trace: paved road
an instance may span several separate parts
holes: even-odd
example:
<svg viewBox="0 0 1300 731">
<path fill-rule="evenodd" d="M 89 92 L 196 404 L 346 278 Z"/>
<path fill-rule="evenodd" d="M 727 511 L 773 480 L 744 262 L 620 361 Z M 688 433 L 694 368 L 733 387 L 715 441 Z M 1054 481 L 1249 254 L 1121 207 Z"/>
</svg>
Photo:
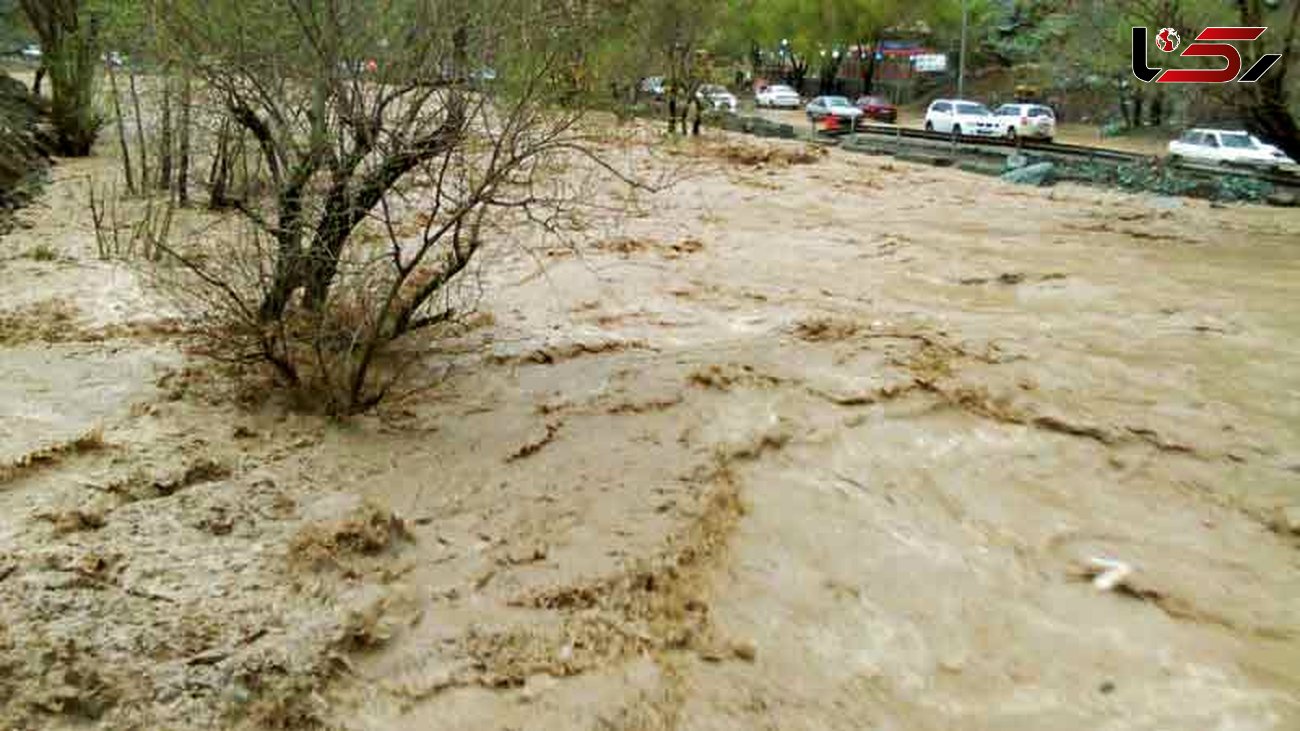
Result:
<svg viewBox="0 0 1300 731">
<path fill-rule="evenodd" d="M 1102 138 L 1096 126 L 1084 124 L 1062 124 L 1058 128 L 1055 140 L 1065 143 L 1110 148 L 1147 155 L 1162 155 L 1166 152 L 1168 139 L 1162 136 L 1130 136 Z M 809 122 L 803 110 L 755 109 L 751 107 L 741 113 L 756 113 L 763 117 L 795 125 L 799 129 L 807 129 Z M 923 129 L 923 115 L 904 109 L 899 112 L 899 125 L 908 128 Z"/>
</svg>

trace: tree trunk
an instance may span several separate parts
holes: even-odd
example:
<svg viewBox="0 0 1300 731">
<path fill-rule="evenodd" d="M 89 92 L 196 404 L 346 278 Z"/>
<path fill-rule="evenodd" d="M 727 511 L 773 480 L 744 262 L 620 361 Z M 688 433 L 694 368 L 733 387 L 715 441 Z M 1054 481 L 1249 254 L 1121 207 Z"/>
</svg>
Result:
<svg viewBox="0 0 1300 731">
<path fill-rule="evenodd" d="M 872 42 L 871 47 L 862 75 L 863 85 L 863 95 L 870 95 L 874 89 L 874 78 L 876 71 L 876 43 Z M 864 43 L 859 45 L 860 50 L 867 47 Z"/>
<path fill-rule="evenodd" d="M 258 145 L 254 145 L 250 154 L 247 150 L 246 130 L 239 129 L 231 159 L 239 162 L 239 169 L 235 170 L 232 165 L 231 176 L 232 186 L 238 174 L 240 199 L 249 199 L 259 194 L 262 188 L 259 178 L 263 161 L 262 148 Z"/>
<path fill-rule="evenodd" d="M 179 156 L 176 185 L 179 204 L 185 207 L 189 202 L 188 191 L 191 159 L 192 89 L 192 79 L 188 69 L 182 76 L 181 101 L 181 108 Z"/>
<path fill-rule="evenodd" d="M 298 286 L 301 270 L 299 262 L 297 231 L 281 231 L 277 235 L 279 251 L 271 284 L 260 306 L 259 316 L 262 323 L 272 323 L 282 318 L 291 297 Z"/>
<path fill-rule="evenodd" d="M 78 1 L 55 3 L 48 0 L 20 0 L 20 5 L 30 24 L 39 37 L 44 54 L 39 79 L 49 76 L 51 91 L 51 120 L 54 126 L 57 151 L 62 155 L 77 157 L 89 155 L 102 121 L 95 112 L 94 93 L 99 62 L 97 30 L 94 22 L 82 22 L 82 3 Z"/>
<path fill-rule="evenodd" d="M 223 120 L 222 125 L 218 133 L 216 150 L 212 163 L 209 176 L 209 198 L 208 209 L 213 210 L 220 210 L 228 207 L 229 203 L 228 191 L 231 173 L 230 154 L 232 126 L 229 120 Z"/>
<path fill-rule="evenodd" d="M 134 69 L 129 71 L 129 88 L 135 116 L 137 139 L 139 146 L 141 168 L 140 169 L 140 190 L 146 190 L 149 185 L 149 172 L 147 150 L 147 141 L 144 134 L 142 114 Z"/>
<path fill-rule="evenodd" d="M 819 86 L 821 93 L 826 94 L 835 93 L 839 67 L 839 59 L 828 57 L 823 60 L 819 70 Z"/>
<path fill-rule="evenodd" d="M 173 151 L 172 98 L 172 76 L 170 70 L 163 69 L 163 84 L 160 115 L 159 144 L 159 169 L 157 178 L 155 182 L 159 191 L 167 191 L 171 189 L 173 181 Z"/>
<path fill-rule="evenodd" d="M 792 83 L 797 93 L 803 94 L 803 88 L 808 69 L 808 65 L 806 61 L 792 57 Z"/>
<path fill-rule="evenodd" d="M 336 173 L 325 201 L 311 246 L 302 259 L 301 271 L 289 271 L 290 291 L 300 284 L 304 289 L 303 305 L 313 312 L 319 312 L 326 304 L 344 248 L 353 231 L 379 203 L 381 199 L 401 178 L 423 162 L 436 157 L 458 143 L 463 120 L 454 115 L 413 150 L 387 157 L 378 168 L 359 181 L 354 178 L 353 169 L 344 168 Z"/>
<path fill-rule="evenodd" d="M 1116 89 L 1116 99 L 1118 110 L 1120 116 L 1124 127 L 1127 128 L 1132 126 L 1128 101 L 1130 95 L 1126 88 L 1127 80 L 1122 74 L 1117 80 Z"/>
<path fill-rule="evenodd" d="M 125 127 L 125 120 L 122 113 L 120 91 L 116 79 L 116 73 L 111 63 L 108 68 L 108 72 L 118 135 L 118 139 L 122 154 L 123 168 L 127 190 L 129 194 L 135 194 L 136 190 L 134 182 L 134 175 L 131 162 L 129 145 L 127 141 Z"/>
</svg>

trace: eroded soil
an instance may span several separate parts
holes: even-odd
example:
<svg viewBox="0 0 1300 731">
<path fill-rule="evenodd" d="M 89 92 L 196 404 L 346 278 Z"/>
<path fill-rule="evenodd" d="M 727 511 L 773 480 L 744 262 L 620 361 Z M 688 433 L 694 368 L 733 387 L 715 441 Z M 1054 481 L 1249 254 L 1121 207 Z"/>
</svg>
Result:
<svg viewBox="0 0 1300 731">
<path fill-rule="evenodd" d="M 1300 535 L 1300 332 L 1300 212 L 1125 195 L 1067 186 L 1044 190 L 870 157 L 734 148 L 717 155 L 716 140 L 694 173 L 623 220 L 597 217 L 576 249 L 522 237 L 497 243 L 484 270 L 486 316 L 423 361 L 430 389 L 345 424 L 298 413 L 195 357 L 130 266 L 97 262 L 83 182 L 102 162 L 67 163 L 19 229 L 0 242 L 0 702 L 0 727 L 458 729 L 1296 729 L 1300 720 Z M 1087 580 L 1091 558 L 1122 560 L 1134 571 L 1115 591 L 1099 591 Z"/>
</svg>

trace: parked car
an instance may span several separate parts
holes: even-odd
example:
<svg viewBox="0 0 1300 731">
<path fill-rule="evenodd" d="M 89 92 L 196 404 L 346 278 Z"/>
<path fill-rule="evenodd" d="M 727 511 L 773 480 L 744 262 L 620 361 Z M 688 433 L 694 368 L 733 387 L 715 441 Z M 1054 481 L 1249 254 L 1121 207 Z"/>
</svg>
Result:
<svg viewBox="0 0 1300 731">
<path fill-rule="evenodd" d="M 32 61 L 39 61 L 42 57 L 43 54 L 40 46 L 35 44 L 29 44 L 21 49 L 20 54 L 24 59 Z"/>
<path fill-rule="evenodd" d="M 1295 165 L 1296 163 L 1275 147 L 1264 143 L 1243 130 L 1192 129 L 1185 132 L 1180 138 L 1169 143 L 1168 150 L 1170 159 L 1185 159 L 1213 163 L 1228 163 L 1262 165 Z"/>
<path fill-rule="evenodd" d="M 897 108 L 882 97 L 869 95 L 860 97 L 856 100 L 855 104 L 864 114 L 866 118 L 887 123 L 894 123 L 897 119 Z"/>
<path fill-rule="evenodd" d="M 696 92 L 696 97 L 703 105 L 714 110 L 736 113 L 738 106 L 738 99 L 723 86 L 715 84 L 705 84 L 700 86 Z"/>
<path fill-rule="evenodd" d="M 801 102 L 800 95 L 791 87 L 780 84 L 763 86 L 755 94 L 755 104 L 759 107 L 767 107 L 797 109 Z"/>
<path fill-rule="evenodd" d="M 1054 137 L 1056 121 L 1053 110 L 1049 107 L 1039 104 L 1028 103 L 1004 104 L 995 110 L 1002 133 L 1011 140 L 1018 137 L 1043 139 L 1049 141 Z"/>
<path fill-rule="evenodd" d="M 1000 134 L 998 120 L 986 106 L 977 102 L 955 99 L 940 99 L 930 103 L 925 116 L 925 130 L 958 135 L 985 136 L 996 136 Z"/>
<path fill-rule="evenodd" d="M 843 121 L 855 121 L 863 116 L 863 111 L 853 105 L 848 98 L 841 96 L 819 96 L 810 101 L 805 107 L 806 114 L 810 120 L 816 121 L 830 117 L 834 117 Z"/>
</svg>

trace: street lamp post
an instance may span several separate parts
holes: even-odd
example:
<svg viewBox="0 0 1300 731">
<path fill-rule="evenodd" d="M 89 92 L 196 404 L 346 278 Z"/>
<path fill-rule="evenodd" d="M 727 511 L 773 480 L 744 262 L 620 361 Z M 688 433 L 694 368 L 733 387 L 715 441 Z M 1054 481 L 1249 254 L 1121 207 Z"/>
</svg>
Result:
<svg viewBox="0 0 1300 731">
<path fill-rule="evenodd" d="M 961 9 L 962 13 L 961 22 L 961 32 L 959 58 L 958 82 L 957 95 L 958 99 L 964 98 L 964 74 L 966 50 L 968 14 L 967 11 L 967 0 L 962 0 Z"/>
</svg>

